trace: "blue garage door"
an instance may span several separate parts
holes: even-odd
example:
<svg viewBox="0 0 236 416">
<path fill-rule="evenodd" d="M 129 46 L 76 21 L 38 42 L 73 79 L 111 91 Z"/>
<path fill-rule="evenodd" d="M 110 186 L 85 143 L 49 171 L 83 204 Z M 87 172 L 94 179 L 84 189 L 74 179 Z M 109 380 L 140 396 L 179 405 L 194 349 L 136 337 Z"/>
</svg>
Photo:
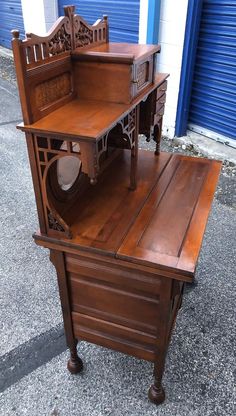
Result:
<svg viewBox="0 0 236 416">
<path fill-rule="evenodd" d="M 24 37 L 24 27 L 22 11 L 21 0 L 0 0 L 0 45 L 5 46 L 3 47 L 11 48 L 11 29 L 19 29 L 21 33 L 21 37 Z"/>
<path fill-rule="evenodd" d="M 62 0 L 58 0 L 59 8 L 59 15 L 64 15 L 63 6 L 73 4 L 76 6 L 76 13 L 82 16 L 88 23 L 93 24 L 97 19 L 102 17 L 104 14 L 108 15 L 109 21 L 109 27 L 110 41 L 115 42 L 126 42 L 137 43 L 139 35 L 139 18 L 140 0 L 106 0 L 102 1 L 86 0 L 76 0 L 72 1 Z"/>
<path fill-rule="evenodd" d="M 203 128 L 202 133 L 206 128 L 210 134 L 205 134 L 214 137 L 210 132 L 216 132 L 215 138 L 222 135 L 236 140 L 236 52 L 236 0 L 204 0 L 198 44 L 193 86 L 191 98 L 190 114 L 189 121 L 191 130 L 199 131 L 199 126 Z"/>
</svg>

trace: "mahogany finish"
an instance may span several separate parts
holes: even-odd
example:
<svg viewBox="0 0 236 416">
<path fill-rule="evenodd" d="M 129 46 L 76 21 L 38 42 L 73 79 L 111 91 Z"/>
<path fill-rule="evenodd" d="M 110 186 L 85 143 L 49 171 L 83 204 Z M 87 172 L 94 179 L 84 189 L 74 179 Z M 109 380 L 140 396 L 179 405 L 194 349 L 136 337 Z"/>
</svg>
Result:
<svg viewBox="0 0 236 416">
<path fill-rule="evenodd" d="M 93 46 L 80 50 L 76 50 L 72 55 L 74 61 L 74 71 L 77 95 L 82 98 L 128 104 L 148 86 L 152 84 L 154 79 L 156 54 L 160 49 L 160 45 L 143 45 L 119 43 L 107 43 L 99 45 Z M 104 89 L 106 93 L 104 96 Z"/>
<path fill-rule="evenodd" d="M 83 339 L 154 363 L 154 382 L 149 391 L 149 399 L 158 405 L 166 397 L 161 383 L 166 354 L 171 333 L 182 299 L 184 282 L 192 282 L 221 164 L 215 161 L 188 157 L 160 152 L 161 127 L 165 104 L 168 74 L 155 74 L 156 54 L 161 51 L 159 45 L 137 45 L 109 43 L 108 17 L 104 17 L 93 25 L 89 25 L 76 13 L 73 5 L 65 8 L 65 16 L 60 18 L 44 38 L 30 33 L 21 42 L 18 31 L 14 30 L 12 42 L 24 122 L 17 127 L 25 132 L 38 211 L 40 230 L 34 234 L 35 243 L 50 249 L 50 258 L 56 268 L 67 343 L 71 353 L 67 369 L 72 373 L 81 372 L 83 364 L 77 353 L 77 339 Z M 138 150 L 138 137 L 141 132 L 149 140 L 154 139 L 156 143 L 155 155 L 151 152 Z"/>
</svg>

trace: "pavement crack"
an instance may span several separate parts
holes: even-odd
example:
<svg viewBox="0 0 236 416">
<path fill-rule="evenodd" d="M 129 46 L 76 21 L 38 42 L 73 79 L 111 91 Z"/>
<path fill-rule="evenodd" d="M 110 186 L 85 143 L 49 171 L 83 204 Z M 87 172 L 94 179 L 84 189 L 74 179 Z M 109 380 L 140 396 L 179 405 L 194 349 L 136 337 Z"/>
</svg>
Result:
<svg viewBox="0 0 236 416">
<path fill-rule="evenodd" d="M 0 89 L 4 91 L 9 94 L 15 98 L 17 98 L 18 97 L 16 93 L 11 92 L 10 90 L 6 88 L 1 85 L 0 84 Z"/>
<path fill-rule="evenodd" d="M 0 366 L 0 392 L 2 392 L 39 367 L 47 363 L 53 358 L 67 349 L 66 344 L 63 327 L 62 323 L 20 345 L 7 353 L 1 357 Z"/>
<path fill-rule="evenodd" d="M 18 119 L 16 120 L 12 120 L 5 122 L 0 122 L 0 126 L 2 126 L 14 123 L 19 123 L 23 120 L 22 119 Z"/>
</svg>

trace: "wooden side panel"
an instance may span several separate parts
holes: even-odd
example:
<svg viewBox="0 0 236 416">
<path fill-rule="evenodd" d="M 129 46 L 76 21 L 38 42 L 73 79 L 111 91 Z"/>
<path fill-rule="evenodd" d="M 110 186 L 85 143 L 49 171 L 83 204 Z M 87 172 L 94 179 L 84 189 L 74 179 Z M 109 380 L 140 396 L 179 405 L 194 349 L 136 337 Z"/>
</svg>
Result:
<svg viewBox="0 0 236 416">
<path fill-rule="evenodd" d="M 75 86 L 77 94 L 80 99 L 88 99 L 111 102 L 129 104 L 131 100 L 131 65 L 93 62 L 78 62 L 74 61 L 74 72 Z"/>
<path fill-rule="evenodd" d="M 72 69 L 70 57 L 65 55 L 43 65 L 33 68 L 27 70 L 27 82 L 29 90 L 28 92 L 30 99 L 30 103 L 32 110 L 33 121 L 36 121 L 40 119 L 70 101 L 75 97 L 74 86 L 72 74 Z"/>
<path fill-rule="evenodd" d="M 155 357 L 158 341 L 159 313 L 162 277 L 154 276 L 150 273 L 129 268 L 118 264 L 111 259 L 110 265 L 100 260 L 89 260 L 80 255 L 65 254 L 66 268 L 69 282 L 73 327 L 77 337 L 142 358 L 152 361 Z"/>
</svg>

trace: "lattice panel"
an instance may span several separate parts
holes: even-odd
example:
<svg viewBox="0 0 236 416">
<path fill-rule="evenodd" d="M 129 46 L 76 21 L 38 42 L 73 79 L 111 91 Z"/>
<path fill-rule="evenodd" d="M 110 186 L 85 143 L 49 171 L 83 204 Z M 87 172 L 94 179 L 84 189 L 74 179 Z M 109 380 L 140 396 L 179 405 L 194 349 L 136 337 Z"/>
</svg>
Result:
<svg viewBox="0 0 236 416">
<path fill-rule="evenodd" d="M 35 99 L 36 105 L 38 109 L 42 109 L 49 104 L 51 104 L 62 98 L 71 94 L 72 93 L 71 74 L 68 72 L 63 74 L 49 80 L 43 82 L 39 84 L 35 87 Z"/>
<path fill-rule="evenodd" d="M 141 64 L 140 64 L 137 69 L 137 85 L 138 89 L 142 87 L 148 80 L 149 70 L 149 62 L 145 62 Z"/>
<path fill-rule="evenodd" d="M 119 139 L 120 143 L 122 143 L 122 141 L 128 142 L 128 146 L 122 146 L 123 148 L 127 148 L 132 149 L 133 145 L 134 147 L 135 138 L 136 130 L 135 132 L 136 126 L 136 113 L 134 108 L 130 113 L 129 113 L 117 124 L 121 126 L 122 132 L 122 133 Z M 108 145 L 109 135 L 113 130 L 117 128 L 117 126 L 113 128 L 100 138 L 97 144 L 97 149 L 98 157 L 97 159 L 99 160 L 100 155 L 107 150 Z"/>
</svg>

